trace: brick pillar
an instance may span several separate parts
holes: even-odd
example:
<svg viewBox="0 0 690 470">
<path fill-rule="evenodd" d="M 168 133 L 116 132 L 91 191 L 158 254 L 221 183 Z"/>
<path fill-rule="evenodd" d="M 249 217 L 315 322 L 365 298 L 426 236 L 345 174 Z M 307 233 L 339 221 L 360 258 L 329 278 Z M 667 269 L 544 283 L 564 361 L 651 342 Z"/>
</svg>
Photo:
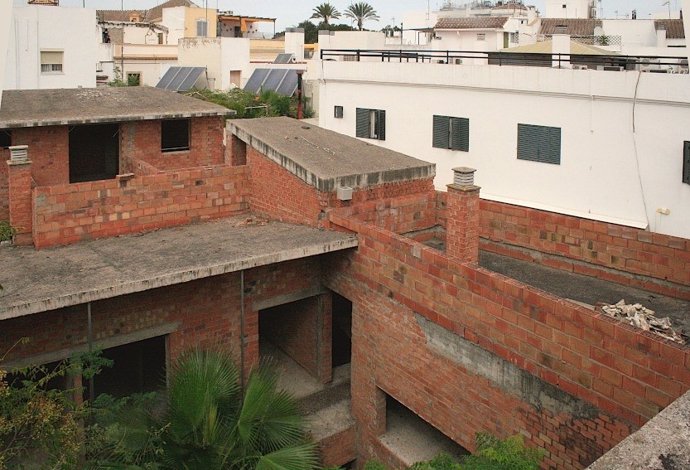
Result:
<svg viewBox="0 0 690 470">
<path fill-rule="evenodd" d="M 225 152 L 226 152 L 225 163 L 234 166 L 239 166 L 246 165 L 247 161 L 247 144 L 233 134 L 229 133 L 230 141 L 226 147 Z"/>
<path fill-rule="evenodd" d="M 448 256 L 455 258 L 464 262 L 477 263 L 479 251 L 479 205 L 480 187 L 474 185 L 474 175 L 475 169 L 464 167 L 454 168 L 454 183 L 447 186 L 447 211 L 448 217 L 446 231 L 446 252 Z"/>
<path fill-rule="evenodd" d="M 17 245 L 30 245 L 33 243 L 32 230 L 33 213 L 32 204 L 32 185 L 31 162 L 28 156 L 28 146 L 22 145 L 10 147 L 10 160 L 7 162 L 8 166 L 8 186 L 9 214 L 10 224 L 15 230 L 14 243 Z"/>
</svg>

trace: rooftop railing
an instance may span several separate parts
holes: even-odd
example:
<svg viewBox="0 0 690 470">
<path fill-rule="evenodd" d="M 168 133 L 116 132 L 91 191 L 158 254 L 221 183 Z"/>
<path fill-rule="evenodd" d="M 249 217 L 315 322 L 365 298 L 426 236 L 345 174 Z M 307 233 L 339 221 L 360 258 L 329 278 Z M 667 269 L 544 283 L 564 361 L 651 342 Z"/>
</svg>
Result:
<svg viewBox="0 0 690 470">
<path fill-rule="evenodd" d="M 665 73 L 688 73 L 688 61 L 685 57 L 640 55 L 632 56 L 614 54 L 610 55 L 590 55 L 543 53 L 525 53 L 494 51 L 488 52 L 449 50 L 427 50 L 423 51 L 399 49 L 324 49 L 320 51 L 320 60 L 357 61 L 408 62 L 460 65 L 464 63 L 487 63 L 491 65 L 507 66 L 514 65 L 565 68 L 581 68 L 605 70 L 638 70 Z"/>
</svg>

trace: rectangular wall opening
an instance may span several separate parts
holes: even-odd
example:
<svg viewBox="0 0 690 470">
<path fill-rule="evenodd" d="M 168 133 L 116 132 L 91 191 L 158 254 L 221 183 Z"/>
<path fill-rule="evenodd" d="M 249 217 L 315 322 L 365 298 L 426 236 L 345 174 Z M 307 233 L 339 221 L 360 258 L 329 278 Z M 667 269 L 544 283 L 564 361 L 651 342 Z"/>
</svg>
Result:
<svg viewBox="0 0 690 470">
<path fill-rule="evenodd" d="M 163 390 L 166 386 L 166 336 L 156 337 L 104 350 L 102 356 L 113 361 L 112 367 L 105 367 L 94 379 L 94 385 L 95 397 L 104 393 L 118 397 L 128 396 L 137 393 L 143 393 Z M 89 397 L 88 384 L 86 388 L 85 397 Z"/>
<path fill-rule="evenodd" d="M 332 365 L 334 368 L 351 363 L 352 337 L 352 302 L 337 293 L 332 293 Z"/>
<path fill-rule="evenodd" d="M 69 131 L 69 173 L 70 183 L 111 179 L 115 178 L 119 171 L 119 124 L 99 124 L 97 125 L 81 125 L 71 127 Z"/>
<path fill-rule="evenodd" d="M 386 432 L 380 438 L 381 442 L 399 458 L 408 465 L 412 465 L 417 462 L 430 460 L 442 453 L 448 454 L 457 459 L 469 454 L 467 450 L 445 435 L 390 395 L 386 394 Z"/>
</svg>

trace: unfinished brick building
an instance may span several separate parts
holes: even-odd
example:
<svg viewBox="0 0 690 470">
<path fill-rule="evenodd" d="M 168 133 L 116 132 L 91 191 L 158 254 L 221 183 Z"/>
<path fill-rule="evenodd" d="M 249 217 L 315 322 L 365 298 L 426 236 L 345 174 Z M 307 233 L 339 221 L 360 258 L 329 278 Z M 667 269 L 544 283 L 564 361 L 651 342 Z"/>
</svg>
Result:
<svg viewBox="0 0 690 470">
<path fill-rule="evenodd" d="M 124 128 L 138 128 L 146 123 L 120 124 L 120 141 L 135 156 L 108 178 L 85 182 L 41 179 L 46 160 L 62 166 L 68 152 L 40 142 L 51 129 L 12 130 L 12 153 L 8 166 L 9 218 L 22 228 L 16 240 L 36 247 L 0 247 L 3 268 L 0 280 L 0 350 L 7 350 L 22 336 L 31 340 L 10 350 L 7 366 L 53 362 L 94 345 L 116 360 L 114 368 L 94 380 L 97 392 L 123 393 L 154 389 L 163 385 L 168 362 L 190 346 L 218 346 L 230 352 L 246 373 L 265 354 L 277 359 L 285 385 L 302 398 L 326 465 L 341 465 L 376 458 L 398 469 L 443 450 L 459 453 L 473 450 L 476 431 L 487 431 L 502 437 L 521 432 L 529 444 L 546 449 L 544 468 L 585 468 L 690 388 L 690 355 L 685 347 L 611 319 L 586 305 L 638 295 L 662 309 L 684 314 L 690 299 L 690 242 L 624 227 L 481 200 L 470 169 L 457 169 L 456 182 L 440 194 L 433 189 L 434 165 L 288 118 L 229 121 L 224 151 L 219 108 L 204 103 L 203 126 L 208 153 L 177 164 L 160 151 L 159 123 L 147 126 L 154 137 L 128 138 Z M 0 125 L 12 129 L 4 99 Z M 36 140 L 19 139 L 31 130 Z"/>
</svg>

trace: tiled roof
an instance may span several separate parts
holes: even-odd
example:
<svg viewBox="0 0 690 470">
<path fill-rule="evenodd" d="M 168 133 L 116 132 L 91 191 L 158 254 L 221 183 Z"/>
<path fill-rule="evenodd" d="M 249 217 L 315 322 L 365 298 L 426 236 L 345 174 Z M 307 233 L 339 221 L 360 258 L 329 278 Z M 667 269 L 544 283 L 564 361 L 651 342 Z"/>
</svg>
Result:
<svg viewBox="0 0 690 470">
<path fill-rule="evenodd" d="M 682 19 L 662 19 L 660 20 L 655 20 L 655 29 L 658 30 L 662 29 L 666 29 L 667 33 L 666 35 L 667 39 L 685 39 L 684 25 Z"/>
<path fill-rule="evenodd" d="M 541 25 L 540 34 L 544 35 L 563 34 L 567 34 L 573 36 L 593 36 L 595 28 L 602 26 L 602 21 L 599 19 L 573 19 L 551 18 L 543 18 L 541 21 Z"/>
<path fill-rule="evenodd" d="M 435 29 L 497 29 L 503 28 L 508 19 L 507 17 L 472 17 L 468 18 L 440 18 L 436 24 Z"/>
<path fill-rule="evenodd" d="M 182 6 L 193 7 L 198 7 L 190 0 L 169 0 L 147 10 L 97 10 L 97 18 L 101 21 L 124 22 L 129 22 L 132 14 L 137 14 L 142 22 L 151 22 L 163 19 L 162 18 L 162 12 L 163 8 L 169 8 Z"/>
</svg>

